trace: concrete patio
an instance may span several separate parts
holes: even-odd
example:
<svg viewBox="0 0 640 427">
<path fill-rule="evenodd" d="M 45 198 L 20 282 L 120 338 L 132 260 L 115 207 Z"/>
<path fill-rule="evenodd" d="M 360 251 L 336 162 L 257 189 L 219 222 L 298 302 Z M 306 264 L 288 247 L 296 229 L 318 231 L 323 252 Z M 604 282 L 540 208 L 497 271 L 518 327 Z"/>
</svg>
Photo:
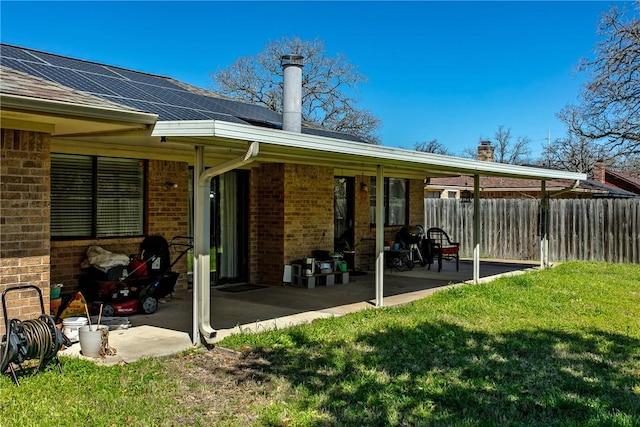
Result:
<svg viewBox="0 0 640 427">
<path fill-rule="evenodd" d="M 370 272 L 352 277 L 349 283 L 308 289 L 289 287 L 262 287 L 234 292 L 234 287 L 211 290 L 211 324 L 217 331 L 216 342 L 234 333 L 282 328 L 326 317 L 338 316 L 363 309 L 374 308 L 375 298 L 375 273 Z M 131 362 L 144 357 L 155 357 L 174 354 L 192 347 L 192 293 L 188 291 L 175 292 L 173 297 L 161 303 L 156 313 L 150 315 L 138 314 L 129 317 L 131 328 L 109 331 L 109 345 L 117 350 L 117 355 L 94 360 L 98 363 L 108 365 Z M 385 270 L 384 283 L 384 306 L 395 306 L 426 297 L 439 290 L 468 283 L 472 277 L 472 260 L 460 260 L 460 271 L 456 272 L 454 263 L 445 262 L 441 273 L 417 265 L 413 270 L 400 272 Z M 503 275 L 516 274 L 538 267 L 539 263 L 483 260 L 480 268 L 481 283 Z M 81 357 L 79 344 L 75 344 L 59 354 Z"/>
</svg>

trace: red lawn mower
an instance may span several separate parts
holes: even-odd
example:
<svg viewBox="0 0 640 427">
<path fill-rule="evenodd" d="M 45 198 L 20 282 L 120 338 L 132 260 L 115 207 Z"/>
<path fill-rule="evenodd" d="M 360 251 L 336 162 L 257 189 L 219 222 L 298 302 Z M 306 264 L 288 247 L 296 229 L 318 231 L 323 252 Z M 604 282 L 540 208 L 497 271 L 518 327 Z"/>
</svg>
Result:
<svg viewBox="0 0 640 427">
<path fill-rule="evenodd" d="M 93 311 L 102 305 L 102 316 L 107 317 L 129 315 L 139 313 L 152 314 L 158 309 L 158 299 L 173 293 L 179 274 L 170 270 L 193 246 L 191 237 L 175 236 L 169 244 L 163 236 L 149 236 L 142 241 L 140 255 L 131 255 L 129 264 L 126 269 L 127 273 L 122 280 L 92 280 L 86 283 L 82 290 L 85 299 L 91 302 Z M 170 258 L 171 248 L 179 255 L 171 263 Z"/>
</svg>

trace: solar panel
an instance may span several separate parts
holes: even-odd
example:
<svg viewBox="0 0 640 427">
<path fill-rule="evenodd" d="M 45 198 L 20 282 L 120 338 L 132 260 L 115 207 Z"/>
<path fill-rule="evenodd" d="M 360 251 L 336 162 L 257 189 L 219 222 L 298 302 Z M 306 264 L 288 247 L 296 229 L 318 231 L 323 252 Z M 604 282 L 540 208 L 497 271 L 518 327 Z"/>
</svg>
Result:
<svg viewBox="0 0 640 427">
<path fill-rule="evenodd" d="M 189 90 L 175 83 L 168 78 L 80 60 L 32 50 L 1 44 L 0 55 L 0 63 L 5 66 L 117 103 L 150 113 L 158 114 L 160 120 L 222 120 L 237 123 L 264 125 L 273 128 L 281 128 L 282 115 L 266 107 L 229 99 L 201 94 L 194 90 Z M 323 129 L 302 127 L 303 133 L 357 141 L 362 140 L 352 135 Z"/>
<path fill-rule="evenodd" d="M 47 63 L 60 67 L 73 70 L 87 72 L 106 76 L 117 77 L 117 75 L 112 72 L 106 67 L 102 65 L 89 62 L 62 57 L 56 55 L 39 52 L 36 52 L 35 55 Z"/>
<path fill-rule="evenodd" d="M 4 57 L 0 57 L 0 65 L 2 65 L 27 74 L 34 75 L 41 78 L 45 77 L 38 73 L 32 68 L 27 65 L 27 63 L 10 58 Z"/>
<path fill-rule="evenodd" d="M 121 97 L 142 100 L 146 100 L 154 102 L 162 102 L 162 98 L 157 98 L 145 91 L 140 89 L 130 82 L 117 78 L 85 73 L 83 74 L 86 78 L 101 86 L 110 88 L 113 93 Z"/>
<path fill-rule="evenodd" d="M 23 60 L 35 62 L 43 62 L 32 55 L 32 54 L 28 53 L 21 49 L 16 47 L 2 44 L 0 48 L 0 56 L 13 58 L 17 60 Z"/>
<path fill-rule="evenodd" d="M 154 76 L 143 73 L 112 67 L 108 68 L 114 73 L 123 76 L 123 77 L 133 81 L 166 88 L 182 90 L 180 86 L 174 83 L 163 77 Z"/>
<path fill-rule="evenodd" d="M 98 96 L 105 95 L 116 95 L 115 91 L 110 89 L 106 86 L 101 85 L 85 78 L 83 74 L 70 70 L 58 67 L 50 66 L 42 64 L 31 64 L 31 66 L 48 79 L 68 87 L 81 91 L 85 91 Z"/>
<path fill-rule="evenodd" d="M 364 142 L 362 139 L 354 135 L 349 134 L 331 130 L 327 129 L 322 129 L 307 127 L 303 126 L 301 130 L 302 134 L 307 134 L 319 136 L 339 139 L 352 141 L 357 142 Z"/>
</svg>

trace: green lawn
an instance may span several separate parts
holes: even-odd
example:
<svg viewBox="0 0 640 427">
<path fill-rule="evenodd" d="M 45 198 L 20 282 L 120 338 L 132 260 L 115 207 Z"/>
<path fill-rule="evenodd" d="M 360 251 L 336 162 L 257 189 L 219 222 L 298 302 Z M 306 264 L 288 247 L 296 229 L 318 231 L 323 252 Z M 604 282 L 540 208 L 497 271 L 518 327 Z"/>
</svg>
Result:
<svg viewBox="0 0 640 427">
<path fill-rule="evenodd" d="M 497 280 L 489 284 L 461 286 L 399 308 L 375 309 L 286 329 L 233 336 L 220 345 L 257 354 L 265 361 L 258 367 L 268 385 L 261 390 L 265 398 L 242 409 L 255 415 L 255 425 L 439 425 L 640 426 L 640 265 L 571 262 L 550 270 Z M 125 366 L 107 368 L 63 358 L 64 376 L 52 370 L 22 379 L 22 387 L 15 388 L 8 377 L 0 379 L 0 425 L 179 425 L 185 411 L 199 411 L 194 425 L 233 424 L 233 417 L 208 416 L 206 408 L 178 405 L 180 391 L 165 360 L 148 360 Z M 191 389 L 200 391 L 199 384 L 190 384 Z"/>
</svg>

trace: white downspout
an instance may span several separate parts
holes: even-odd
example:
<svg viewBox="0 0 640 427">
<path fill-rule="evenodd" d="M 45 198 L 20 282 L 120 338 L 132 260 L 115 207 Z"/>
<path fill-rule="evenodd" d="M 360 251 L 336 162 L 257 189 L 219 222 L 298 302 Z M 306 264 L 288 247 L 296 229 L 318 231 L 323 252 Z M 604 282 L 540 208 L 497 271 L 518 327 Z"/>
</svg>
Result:
<svg viewBox="0 0 640 427">
<path fill-rule="evenodd" d="M 207 342 L 216 336 L 216 330 L 211 326 L 210 319 L 211 310 L 210 297 L 210 189 L 212 178 L 252 162 L 259 153 L 259 142 L 252 142 L 244 156 L 226 162 L 208 169 L 205 169 L 204 146 L 195 146 L 195 165 L 194 200 L 195 204 L 194 217 L 194 273 L 193 296 L 193 345 L 199 345 L 201 335 Z"/>
<path fill-rule="evenodd" d="M 576 180 L 572 185 L 572 186 L 565 188 L 549 195 L 549 198 L 553 198 L 565 193 L 569 192 L 577 188 L 580 182 L 580 180 Z"/>
<path fill-rule="evenodd" d="M 381 164 L 377 166 L 376 183 L 376 198 L 375 217 L 376 229 L 375 233 L 376 237 L 376 264 L 375 279 L 376 301 L 376 307 L 383 307 L 383 287 L 384 265 L 384 168 Z"/>
<path fill-rule="evenodd" d="M 480 268 L 480 208 L 479 195 L 480 191 L 479 179 L 479 175 L 474 175 L 474 202 L 473 225 L 473 237 L 474 241 L 473 254 L 473 284 L 479 284 Z"/>
</svg>

